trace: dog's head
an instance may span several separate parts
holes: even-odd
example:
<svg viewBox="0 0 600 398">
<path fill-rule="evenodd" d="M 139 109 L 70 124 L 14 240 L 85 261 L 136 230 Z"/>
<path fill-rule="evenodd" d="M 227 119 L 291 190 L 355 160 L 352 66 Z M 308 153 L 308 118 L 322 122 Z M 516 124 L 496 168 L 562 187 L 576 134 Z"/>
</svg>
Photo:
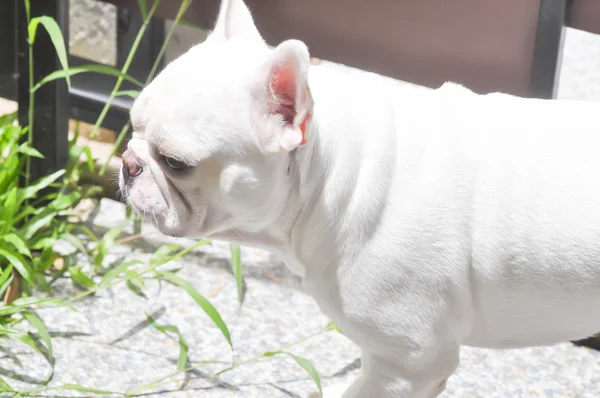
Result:
<svg viewBox="0 0 600 398">
<path fill-rule="evenodd" d="M 232 230 L 258 232 L 280 219 L 293 184 L 289 179 L 290 153 L 306 143 L 305 131 L 312 112 L 312 100 L 308 86 L 309 53 L 305 45 L 298 40 L 288 40 L 271 50 L 257 31 L 250 13 L 242 0 L 223 0 L 215 27 L 207 39 L 171 63 L 140 93 L 131 110 L 133 136 L 123 157 L 123 166 L 119 181 L 121 190 L 134 209 L 151 217 L 163 233 L 174 236 L 209 236 Z"/>
</svg>

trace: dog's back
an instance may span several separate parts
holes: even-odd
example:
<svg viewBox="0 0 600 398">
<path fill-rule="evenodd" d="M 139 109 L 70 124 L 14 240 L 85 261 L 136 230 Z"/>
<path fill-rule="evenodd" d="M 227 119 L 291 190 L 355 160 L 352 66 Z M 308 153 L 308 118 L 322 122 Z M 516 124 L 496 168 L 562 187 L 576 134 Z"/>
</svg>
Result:
<svg viewBox="0 0 600 398">
<path fill-rule="evenodd" d="M 401 149 L 403 153 L 421 154 L 402 167 L 407 178 L 396 181 L 394 207 L 398 208 L 389 231 L 406 231 L 405 241 L 421 247 L 416 251 L 424 255 L 422 267 L 432 267 L 431 273 L 440 272 L 446 274 L 465 313 L 463 318 L 467 344 L 497 347 L 513 347 L 546 344 L 586 337 L 600 331 L 600 317 L 592 316 L 600 306 L 600 104 L 587 102 L 531 100 L 500 94 L 476 95 L 457 85 L 448 85 L 431 94 L 432 115 L 439 115 L 432 128 L 410 134 L 426 134 L 420 140 L 404 139 L 413 149 Z M 461 298 L 460 288 L 470 291 L 470 309 Z M 432 121 L 425 121 L 423 125 L 432 126 Z"/>
</svg>

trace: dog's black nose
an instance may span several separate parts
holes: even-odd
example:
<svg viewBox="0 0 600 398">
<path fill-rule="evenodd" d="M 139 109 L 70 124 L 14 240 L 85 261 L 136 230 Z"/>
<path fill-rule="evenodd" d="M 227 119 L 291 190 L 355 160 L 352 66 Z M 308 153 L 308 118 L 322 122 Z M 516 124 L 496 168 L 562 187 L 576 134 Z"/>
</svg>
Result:
<svg viewBox="0 0 600 398">
<path fill-rule="evenodd" d="M 125 151 L 122 156 L 123 164 L 122 170 L 123 178 L 126 183 L 133 177 L 138 176 L 143 170 L 142 166 L 137 159 L 128 152 L 130 151 Z"/>
</svg>

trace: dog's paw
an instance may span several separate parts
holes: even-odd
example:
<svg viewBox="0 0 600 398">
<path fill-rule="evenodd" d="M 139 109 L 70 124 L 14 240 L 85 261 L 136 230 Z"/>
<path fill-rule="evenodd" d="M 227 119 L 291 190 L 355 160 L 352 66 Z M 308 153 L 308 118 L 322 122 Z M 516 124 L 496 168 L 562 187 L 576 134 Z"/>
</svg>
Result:
<svg viewBox="0 0 600 398">
<path fill-rule="evenodd" d="M 347 384 L 335 384 L 330 386 L 323 388 L 323 395 L 317 392 L 310 394 L 307 398 L 343 398 L 343 393 L 347 390 L 348 386 Z"/>
</svg>

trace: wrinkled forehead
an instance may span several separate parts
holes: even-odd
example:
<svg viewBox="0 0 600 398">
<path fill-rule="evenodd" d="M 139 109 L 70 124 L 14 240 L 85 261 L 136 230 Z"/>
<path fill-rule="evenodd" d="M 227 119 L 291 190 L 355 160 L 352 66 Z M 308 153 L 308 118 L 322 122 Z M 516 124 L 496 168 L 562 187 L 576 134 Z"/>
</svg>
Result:
<svg viewBox="0 0 600 398">
<path fill-rule="evenodd" d="M 206 158 L 210 157 L 213 145 L 207 137 L 211 136 L 201 133 L 210 129 L 210 125 L 205 126 L 199 117 L 177 117 L 175 113 L 166 106 L 154 109 L 151 116 L 137 118 L 132 109 L 133 138 L 141 139 L 147 142 L 152 154 L 165 156 L 183 161 L 189 164 L 195 164 Z"/>
<path fill-rule="evenodd" d="M 236 131 L 244 130 L 249 119 L 248 114 L 250 95 L 248 84 L 254 72 L 266 54 L 263 48 L 251 53 L 255 56 L 250 60 L 249 47 L 236 44 L 220 47 L 204 44 L 194 48 L 171 63 L 143 90 L 135 101 L 130 114 L 135 137 L 144 139 L 163 155 L 184 159 L 206 157 L 230 140 Z M 243 58 L 248 62 L 239 62 Z"/>
<path fill-rule="evenodd" d="M 249 99 L 243 100 L 238 99 L 244 97 L 244 91 L 228 95 L 215 91 L 209 95 L 207 90 L 204 94 L 197 93 L 192 96 L 187 93 L 175 93 L 169 96 L 162 93 L 149 91 L 139 98 L 132 108 L 131 115 L 133 130 L 133 137 L 147 141 L 152 151 L 161 155 L 175 158 L 190 164 L 195 164 L 214 155 L 229 145 L 237 131 L 243 131 L 244 121 L 249 121 L 248 109 L 242 105 L 249 103 Z"/>
</svg>

